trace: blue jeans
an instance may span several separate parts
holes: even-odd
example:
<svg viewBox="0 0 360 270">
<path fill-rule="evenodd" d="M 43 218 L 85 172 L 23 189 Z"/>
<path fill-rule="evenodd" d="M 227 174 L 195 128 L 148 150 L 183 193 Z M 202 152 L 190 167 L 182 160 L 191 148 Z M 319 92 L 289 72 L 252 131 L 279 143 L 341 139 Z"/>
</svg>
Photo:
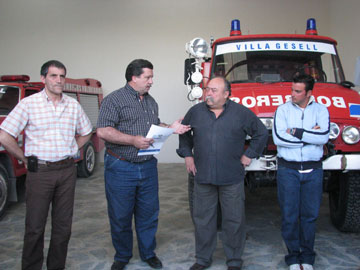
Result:
<svg viewBox="0 0 360 270">
<path fill-rule="evenodd" d="M 108 212 L 111 229 L 112 242 L 116 252 L 114 257 L 115 261 L 128 262 L 132 256 L 133 243 L 132 218 L 134 215 L 135 226 L 138 243 L 139 253 L 142 260 L 146 260 L 155 256 L 156 239 L 155 239 L 158 223 L 159 208 L 158 187 L 157 159 L 153 158 L 148 161 L 140 163 L 132 163 L 118 159 L 105 152 L 104 162 L 105 188 L 108 205 Z"/>
<path fill-rule="evenodd" d="M 277 173 L 278 198 L 282 214 L 282 236 L 287 247 L 289 254 L 285 256 L 285 260 L 288 265 L 305 263 L 313 265 L 315 260 L 314 244 L 316 227 L 315 223 L 318 216 L 322 195 L 322 191 L 323 169 L 315 169 L 309 173 L 300 173 L 296 170 L 279 166 Z"/>
</svg>

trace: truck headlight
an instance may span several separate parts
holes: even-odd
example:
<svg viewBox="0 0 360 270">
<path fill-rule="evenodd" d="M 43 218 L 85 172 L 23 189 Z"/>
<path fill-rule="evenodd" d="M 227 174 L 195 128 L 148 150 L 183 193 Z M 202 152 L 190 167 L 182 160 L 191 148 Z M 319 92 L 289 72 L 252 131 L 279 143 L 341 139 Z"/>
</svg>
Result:
<svg viewBox="0 0 360 270">
<path fill-rule="evenodd" d="M 202 83 L 201 82 L 203 78 L 202 74 L 199 72 L 198 71 L 194 72 L 191 76 L 191 80 L 196 84 Z"/>
<path fill-rule="evenodd" d="M 334 140 L 332 139 L 336 139 L 339 135 L 340 133 L 340 129 L 339 126 L 335 123 L 331 122 L 330 125 L 329 139 Z"/>
<path fill-rule="evenodd" d="M 192 99 L 197 99 L 201 98 L 202 94 L 203 96 L 203 92 L 202 88 L 198 87 L 194 87 L 191 91 L 191 95 Z"/>
<path fill-rule="evenodd" d="M 357 128 L 353 126 L 349 126 L 345 127 L 342 133 L 342 139 L 343 139 L 345 143 L 350 144 L 357 144 L 355 143 L 359 142 L 360 136 L 358 128 Z"/>
<path fill-rule="evenodd" d="M 194 39 L 187 43 L 186 44 L 185 46 L 187 53 L 191 54 L 193 57 L 198 58 L 202 58 L 206 56 L 208 52 L 210 47 L 209 45 L 204 39 L 200 38 L 194 38 Z"/>
</svg>

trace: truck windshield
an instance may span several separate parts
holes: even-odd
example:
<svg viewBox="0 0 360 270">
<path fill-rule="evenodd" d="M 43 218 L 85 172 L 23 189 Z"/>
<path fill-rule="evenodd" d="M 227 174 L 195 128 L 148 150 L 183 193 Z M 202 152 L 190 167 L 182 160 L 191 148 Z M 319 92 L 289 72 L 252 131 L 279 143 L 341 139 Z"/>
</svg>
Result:
<svg viewBox="0 0 360 270">
<path fill-rule="evenodd" d="M 19 88 L 10 86 L 1 86 L 0 84 L 0 115 L 8 115 L 11 111 L 17 104 L 19 101 L 19 92 L 20 92 Z"/>
<path fill-rule="evenodd" d="M 284 82 L 291 81 L 296 72 L 306 73 L 314 77 L 316 82 L 339 83 L 344 80 L 344 78 L 334 46 L 327 43 L 325 49 L 315 47 L 323 44 L 320 43 L 310 42 L 303 44 L 301 48 L 305 46 L 314 46 L 307 50 L 306 49 L 300 50 L 294 46 L 295 50 L 291 50 L 292 41 L 285 42 L 280 43 L 275 43 L 279 49 L 273 50 L 270 46 L 274 43 L 269 43 L 268 50 L 264 49 L 267 43 L 249 43 L 249 42 L 229 44 L 219 44 L 215 49 L 215 56 L 212 68 L 212 76 L 224 76 L 232 83 L 260 82 Z M 282 46 L 286 46 L 286 50 L 282 50 Z M 255 46 L 262 49 L 257 50 Z"/>
</svg>

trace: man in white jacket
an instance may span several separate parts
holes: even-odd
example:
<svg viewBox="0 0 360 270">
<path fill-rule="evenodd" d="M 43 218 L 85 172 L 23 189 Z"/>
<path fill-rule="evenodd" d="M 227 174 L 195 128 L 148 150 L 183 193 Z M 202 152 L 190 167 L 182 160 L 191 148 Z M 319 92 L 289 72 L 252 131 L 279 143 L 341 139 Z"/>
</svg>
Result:
<svg viewBox="0 0 360 270">
<path fill-rule="evenodd" d="M 315 222 L 318 216 L 322 194 L 323 171 L 322 166 L 323 146 L 329 139 L 329 114 L 326 107 L 316 102 L 312 95 L 314 80 L 310 75 L 299 74 L 294 77 L 292 86 L 291 101 L 279 106 L 275 114 L 274 120 L 273 135 L 274 142 L 277 146 L 278 156 L 278 169 L 277 174 L 278 198 L 282 214 L 282 236 L 289 252 L 284 258 L 291 270 L 312 270 L 315 259 L 314 245 L 315 237 Z"/>
</svg>

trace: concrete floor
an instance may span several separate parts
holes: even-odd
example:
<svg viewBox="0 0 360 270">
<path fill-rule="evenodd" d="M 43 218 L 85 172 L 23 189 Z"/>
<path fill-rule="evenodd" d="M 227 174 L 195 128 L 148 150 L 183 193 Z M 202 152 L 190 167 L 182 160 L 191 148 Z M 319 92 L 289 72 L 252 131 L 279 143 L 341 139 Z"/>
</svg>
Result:
<svg viewBox="0 0 360 270">
<path fill-rule="evenodd" d="M 67 269 L 74 270 L 93 270 L 110 269 L 113 260 L 114 252 L 110 236 L 106 201 L 104 193 L 103 174 L 103 167 L 99 166 L 92 177 L 85 179 L 78 179 L 77 183 L 72 237 L 69 246 L 67 262 Z M 158 244 L 156 252 L 163 262 L 165 270 L 187 270 L 194 262 L 194 242 L 193 227 L 189 213 L 187 193 L 187 175 L 183 164 L 159 164 L 160 200 L 161 206 L 157 239 Z M 282 241 L 280 233 L 280 213 L 276 196 L 276 188 L 272 187 L 258 188 L 255 193 L 246 192 L 247 240 L 244 255 L 244 270 L 283 270 L 288 269 L 283 259 L 286 249 Z M 315 265 L 315 270 L 360 270 L 360 234 L 351 234 L 338 232 L 330 223 L 328 203 L 328 196 L 324 193 L 317 229 L 317 235 L 315 249 L 318 254 Z M 23 201 L 11 205 L 8 211 L 0 222 L 0 270 L 20 269 L 24 222 L 25 205 Z M 213 258 L 213 263 L 209 270 L 215 270 L 226 269 L 223 251 L 220 240 Z M 147 265 L 139 259 L 135 240 L 134 249 L 134 256 L 126 268 L 128 270 L 135 270 L 149 269 Z M 45 241 L 45 255 L 49 240 L 50 226 L 48 226 Z"/>
</svg>

